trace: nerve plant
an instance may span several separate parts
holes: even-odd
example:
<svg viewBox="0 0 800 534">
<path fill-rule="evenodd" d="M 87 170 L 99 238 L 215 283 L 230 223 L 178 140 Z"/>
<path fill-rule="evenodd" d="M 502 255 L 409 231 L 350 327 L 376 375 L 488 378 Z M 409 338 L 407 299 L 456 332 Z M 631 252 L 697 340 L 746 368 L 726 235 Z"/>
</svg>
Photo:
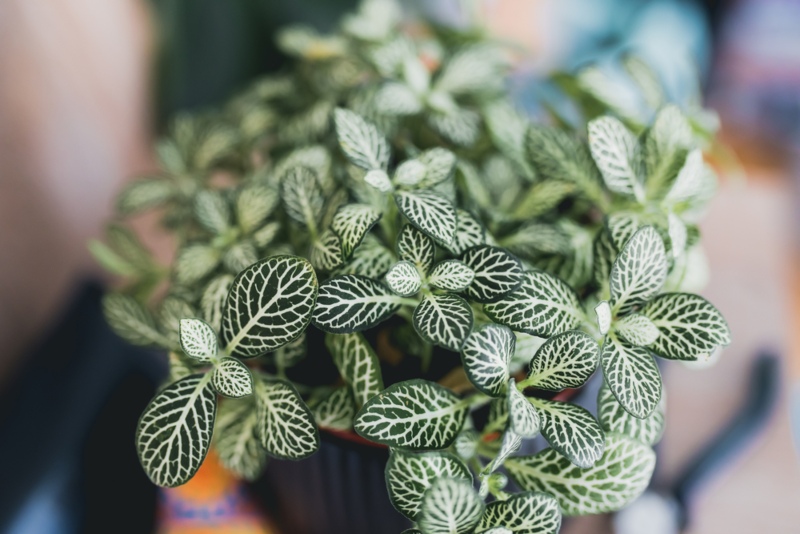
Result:
<svg viewBox="0 0 800 534">
<path fill-rule="evenodd" d="M 614 101 L 613 80 L 594 67 L 554 79 L 573 100 L 576 124 L 547 103 L 552 125 L 532 123 L 512 107 L 506 88 L 508 65 L 502 48 L 478 31 L 461 32 L 404 21 L 393 2 L 372 0 L 344 20 L 338 33 L 324 36 L 306 27 L 288 27 L 278 41 L 296 61 L 289 71 L 262 79 L 220 111 L 177 118 L 168 137 L 157 144 L 162 173 L 132 183 L 118 198 L 120 220 L 155 207 L 177 243 L 176 259 L 168 269 L 158 264 L 121 220 L 110 227 L 107 244 L 92 243 L 97 259 L 127 282 L 104 300 L 108 323 L 129 342 L 167 350 L 171 376 L 141 416 L 135 440 L 142 466 L 155 484 L 175 487 L 191 479 L 213 445 L 223 465 L 245 480 L 259 477 L 270 457 L 300 460 L 320 448 L 320 429 L 351 431 L 391 449 L 385 477 L 391 502 L 425 534 L 484 532 L 557 533 L 563 515 L 595 514 L 619 509 L 643 492 L 651 477 L 664 421 L 664 398 L 657 359 L 701 360 L 731 341 L 721 313 L 695 293 L 705 275 L 696 223 L 716 184 L 702 153 L 714 135 L 707 110 L 667 104 L 655 74 L 639 59 L 627 55 L 619 63 L 642 97 L 636 104 Z M 583 386 L 596 372 L 602 381 L 596 414 L 568 401 L 566 391 Z M 320 386 L 313 372 L 294 373 L 304 359 L 319 361 L 329 358 L 338 370 L 338 379 Z M 396 365 L 397 353 L 413 361 L 418 377 L 386 384 L 382 373 Z M 549 446 L 535 454 L 519 454 L 523 444 L 540 435 Z M 438 361 L 453 361 L 451 372 L 431 378 L 428 371 Z"/>
</svg>

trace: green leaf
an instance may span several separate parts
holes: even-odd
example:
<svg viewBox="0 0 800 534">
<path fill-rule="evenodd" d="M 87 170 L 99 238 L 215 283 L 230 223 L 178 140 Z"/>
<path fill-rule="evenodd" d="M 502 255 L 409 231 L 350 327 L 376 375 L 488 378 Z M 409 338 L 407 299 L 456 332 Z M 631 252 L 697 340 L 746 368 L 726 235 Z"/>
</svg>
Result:
<svg viewBox="0 0 800 534">
<path fill-rule="evenodd" d="M 606 382 L 620 403 L 630 414 L 640 418 L 645 418 L 653 412 L 660 401 L 662 388 L 661 377 L 656 363 L 650 352 L 646 348 L 627 345 L 616 340 L 613 335 L 606 338 L 601 355 L 601 363 Z"/>
<path fill-rule="evenodd" d="M 422 284 L 422 280 L 416 266 L 412 263 L 408 261 L 400 261 L 393 266 L 385 276 L 386 283 L 393 292 L 400 296 L 408 297 L 415 294 L 419 291 Z"/>
<path fill-rule="evenodd" d="M 161 205 L 173 199 L 177 192 L 173 183 L 165 179 L 159 178 L 152 179 L 143 179 L 132 182 L 125 187 L 118 197 L 117 202 L 117 211 L 122 215 L 132 215 Z"/>
<path fill-rule="evenodd" d="M 194 212 L 198 222 L 207 230 L 216 236 L 222 234 L 230 227 L 231 221 L 231 212 L 227 201 L 220 191 L 213 191 L 205 190 L 199 192 L 195 197 Z"/>
<path fill-rule="evenodd" d="M 383 193 L 387 193 L 393 189 L 392 183 L 389 177 L 385 171 L 381 169 L 373 169 L 368 171 L 364 177 L 364 182 L 374 188 Z"/>
<path fill-rule="evenodd" d="M 541 423 L 539 414 L 534 406 L 517 388 L 513 378 L 509 380 L 507 398 L 510 429 L 516 434 L 524 438 L 528 438 L 535 437 L 540 431 Z"/>
<path fill-rule="evenodd" d="M 212 378 L 212 384 L 215 390 L 222 395 L 231 398 L 238 398 L 245 397 L 252 394 L 253 390 L 253 378 L 247 366 L 235 358 L 227 357 L 223 357 L 215 366 Z"/>
<path fill-rule="evenodd" d="M 148 405 L 138 422 L 136 436 L 136 443 L 139 459 L 146 473 L 154 484 L 164 487 L 174 487 L 185 483 L 192 478 L 202 463 L 209 449 L 217 406 L 217 397 L 210 384 L 211 373 L 190 376 L 170 385 L 157 394 Z"/>
<path fill-rule="evenodd" d="M 637 138 L 617 119 L 610 116 L 605 116 L 589 121 L 588 128 L 589 146 L 594 160 L 603 177 L 607 187 L 612 191 L 620 194 L 633 196 L 640 201 L 644 201 L 644 194 L 640 178 L 640 156 Z"/>
<path fill-rule="evenodd" d="M 634 307 L 642 305 L 658 293 L 665 282 L 668 270 L 665 250 L 663 242 L 657 231 L 652 227 L 648 226 L 640 229 L 631 237 L 622 249 L 612 267 L 610 275 L 611 301 L 614 310 L 624 313 Z"/>
<path fill-rule="evenodd" d="M 464 424 L 468 411 L 468 404 L 460 400 L 458 396 L 449 390 L 435 383 L 419 379 L 414 379 L 394 384 L 367 402 L 357 414 L 354 427 L 357 433 L 366 439 L 392 447 L 419 450 L 432 450 L 446 448 L 453 442 Z"/>
<path fill-rule="evenodd" d="M 524 492 L 513 495 L 504 501 L 495 501 L 488 505 L 481 519 L 477 532 L 484 532 L 493 527 L 501 526 L 507 528 L 509 532 L 516 534 L 558 534 L 561 523 L 561 513 L 557 500 L 550 494 L 538 492 Z"/>
<path fill-rule="evenodd" d="M 342 377 L 352 390 L 354 398 L 358 407 L 362 406 L 370 399 L 381 392 L 384 388 L 379 361 L 374 351 L 362 334 L 358 333 L 351 333 L 347 334 L 326 334 L 326 345 L 332 356 L 334 362 Z"/>
<path fill-rule="evenodd" d="M 362 204 L 348 204 L 340 207 L 336 213 L 331 224 L 331 228 L 339 237 L 341 244 L 342 254 L 344 258 L 349 258 L 353 252 L 361 243 L 364 237 L 370 230 L 380 219 L 382 214 L 370 206 Z"/>
<path fill-rule="evenodd" d="M 682 255 L 686 248 L 688 236 L 687 227 L 680 217 L 673 213 L 669 213 L 668 218 L 668 232 L 670 240 L 672 256 L 676 258 Z"/>
<path fill-rule="evenodd" d="M 519 260 L 509 253 L 501 248 L 485 245 L 481 245 L 469 249 L 462 254 L 461 259 L 474 273 L 473 281 L 468 290 L 467 294 L 470 299 L 483 303 L 489 303 L 496 302 L 518 289 L 523 282 L 524 277 Z"/>
<path fill-rule="evenodd" d="M 157 319 L 166 336 L 170 341 L 172 347 L 180 347 L 180 323 L 183 318 L 189 318 L 197 316 L 197 314 L 192 306 L 183 298 L 173 295 L 167 295 L 160 303 Z"/>
<path fill-rule="evenodd" d="M 504 57 L 499 47 L 483 43 L 466 46 L 457 51 L 442 67 L 435 83 L 435 89 L 455 95 L 482 92 L 495 92 L 503 90 L 506 71 Z"/>
<path fill-rule="evenodd" d="M 576 191 L 576 184 L 569 182 L 553 179 L 549 179 L 531 185 L 524 194 L 520 197 L 511 213 L 511 218 L 515 220 L 521 220 L 526 221 L 541 216 L 557 207 L 563 200 Z"/>
<path fill-rule="evenodd" d="M 445 260 L 437 264 L 430 273 L 428 277 L 428 283 L 434 288 L 449 291 L 459 292 L 464 290 L 469 287 L 473 280 L 474 276 L 472 269 L 462 262 L 458 260 Z"/>
<path fill-rule="evenodd" d="M 398 166 L 395 172 L 393 180 L 396 185 L 403 187 L 416 187 L 422 180 L 425 176 L 426 172 L 426 168 L 424 163 L 417 159 L 413 159 L 405 161 Z"/>
<path fill-rule="evenodd" d="M 615 253 L 623 248 L 629 240 L 642 226 L 642 218 L 639 214 L 628 212 L 618 212 L 608 216 L 606 223 L 615 249 Z"/>
<path fill-rule="evenodd" d="M 586 409 L 571 403 L 550 401 L 533 398 L 529 401 L 534 404 L 538 411 L 541 421 L 540 431 L 553 449 L 557 451 L 575 465 L 584 469 L 593 466 L 598 459 L 602 456 L 604 448 L 604 434 L 598 422 Z"/>
<path fill-rule="evenodd" d="M 375 95 L 375 106 L 377 111 L 382 114 L 389 115 L 397 115 L 404 116 L 418 114 L 422 109 L 422 103 L 419 98 L 412 89 L 403 83 L 389 81 L 380 87 Z"/>
<path fill-rule="evenodd" d="M 520 449 L 522 442 L 522 437 L 517 434 L 510 429 L 506 429 L 502 437 L 500 447 L 494 458 L 484 469 L 482 474 L 486 475 L 495 471 L 504 464 L 504 463 L 509 457 Z"/>
<path fill-rule="evenodd" d="M 221 251 L 214 247 L 206 245 L 190 245 L 180 250 L 174 266 L 175 276 L 178 282 L 184 285 L 191 285 L 199 281 L 216 269 L 222 259 L 222 255 Z"/>
<path fill-rule="evenodd" d="M 428 99 L 429 105 L 433 100 L 438 105 L 449 108 L 447 113 L 437 112 L 430 113 L 426 116 L 428 123 L 432 128 L 446 139 L 457 145 L 464 147 L 469 147 L 473 145 L 480 135 L 481 119 L 477 113 L 469 109 L 458 107 L 449 94 L 437 93 Z"/>
<path fill-rule="evenodd" d="M 437 242 L 446 245 L 453 241 L 457 223 L 456 211 L 452 203 L 441 195 L 432 191 L 423 190 L 412 192 L 400 192 L 395 194 L 395 200 L 399 210 L 414 226 Z"/>
<path fill-rule="evenodd" d="M 665 201 L 670 204 L 676 204 L 682 202 L 690 201 L 703 192 L 705 186 L 704 181 L 704 175 L 706 168 L 701 149 L 695 149 L 688 153 L 684 164 L 681 168 L 672 186 L 666 196 Z"/>
<path fill-rule="evenodd" d="M 180 320 L 180 342 L 182 350 L 189 356 L 202 362 L 209 362 L 217 356 L 218 350 L 218 342 L 216 333 L 211 326 L 201 320 L 197 319 L 186 318 Z"/>
<path fill-rule="evenodd" d="M 214 431 L 214 446 L 220 462 L 225 468 L 244 480 L 254 481 L 261 475 L 267 463 L 267 453 L 260 445 L 257 435 L 259 422 L 255 399 L 251 397 L 247 399 L 235 400 L 227 400 L 221 403 L 216 419 Z"/>
<path fill-rule="evenodd" d="M 382 277 L 396 261 L 391 251 L 385 247 L 376 239 L 371 239 L 369 233 L 360 246 L 356 249 L 348 262 L 336 270 L 335 275 L 359 275 L 374 279 Z"/>
<path fill-rule="evenodd" d="M 416 520 L 422 505 L 423 496 L 437 478 L 444 477 L 472 481 L 472 476 L 468 468 L 455 456 L 446 452 L 435 452 L 413 453 L 393 448 L 386 466 L 385 473 L 386 483 L 390 499 L 395 509 L 411 520 Z"/>
<path fill-rule="evenodd" d="M 533 456 L 514 458 L 506 461 L 506 468 L 514 480 L 525 490 L 546 492 L 554 496 L 558 502 L 563 514 L 567 516 L 587 515 L 611 512 L 618 510 L 637 498 L 647 487 L 655 466 L 655 453 L 648 447 L 623 435 L 611 433 L 607 437 L 604 455 L 591 468 L 577 469 L 554 449 L 547 449 Z"/>
<path fill-rule="evenodd" d="M 455 351 L 459 351 L 470 333 L 473 325 L 473 312 L 469 304 L 462 298 L 453 294 L 445 294 L 441 295 L 426 295 L 413 312 L 413 325 L 422 338 L 430 343 Z"/>
<path fill-rule="evenodd" d="M 681 111 L 675 105 L 667 105 L 659 111 L 653 125 L 646 135 L 644 145 L 644 158 L 647 175 L 646 185 L 649 192 L 660 193 L 669 186 L 686 159 L 686 155 L 693 142 L 691 127 Z"/>
<path fill-rule="evenodd" d="M 212 279 L 206 287 L 201 297 L 200 308 L 202 311 L 202 317 L 212 328 L 216 332 L 221 330 L 222 319 L 225 302 L 234 279 L 234 276 L 227 274 L 223 274 Z"/>
<path fill-rule="evenodd" d="M 221 337 L 228 353 L 243 357 L 254 357 L 274 350 L 297 338 L 308 327 L 317 297 L 318 288 L 316 275 L 310 263 L 305 259 L 293 256 L 273 256 L 250 266 L 236 277 L 231 287 L 224 313 Z"/>
<path fill-rule="evenodd" d="M 484 117 L 490 134 L 495 145 L 505 156 L 513 161 L 521 170 L 527 179 L 532 179 L 535 173 L 525 160 L 525 151 L 524 146 L 526 133 L 528 128 L 529 120 L 516 110 L 506 100 L 497 100 L 484 107 Z"/>
<path fill-rule="evenodd" d="M 541 337 L 549 337 L 573 329 L 581 323 L 583 315 L 578 299 L 573 290 L 561 280 L 542 271 L 526 271 L 522 277 L 522 285 L 517 289 L 497 302 L 484 305 L 484 311 L 493 321 L 507 326 L 514 330 Z"/>
<path fill-rule="evenodd" d="M 476 328 L 467 338 L 462 348 L 461 356 L 464 369 L 469 379 L 478 390 L 492 397 L 500 397 L 504 396 L 509 377 L 509 365 L 515 350 L 515 337 L 512 331 L 504 326 L 493 324 L 485 324 Z"/>
<path fill-rule="evenodd" d="M 252 240 L 259 249 L 263 249 L 272 244 L 281 228 L 281 224 L 278 222 L 269 222 L 254 232 L 252 236 Z"/>
<path fill-rule="evenodd" d="M 312 264 L 318 269 L 325 271 L 331 271 L 342 265 L 344 261 L 342 253 L 342 247 L 340 239 L 331 229 L 326 229 L 322 234 L 313 244 L 310 256 Z"/>
<path fill-rule="evenodd" d="M 138 272 L 138 268 L 107 245 L 100 241 L 93 239 L 86 245 L 94 258 L 101 267 L 107 271 L 115 275 L 124 277 L 135 276 Z"/>
<path fill-rule="evenodd" d="M 103 310 L 106 320 L 113 330 L 121 337 L 132 344 L 144 346 L 155 346 L 169 348 L 172 344 L 157 327 L 153 315 L 132 297 L 125 295 L 112 293 L 103 296 Z"/>
<path fill-rule="evenodd" d="M 605 335 L 609 330 L 611 325 L 612 319 L 610 304 L 606 300 L 602 301 L 594 308 L 596 316 L 598 329 L 601 335 Z"/>
<path fill-rule="evenodd" d="M 473 488 L 471 482 L 460 479 L 441 477 L 436 479 L 424 495 L 420 512 L 418 518 L 418 525 L 425 534 L 466 534 L 471 533 L 478 523 L 484 511 L 485 505 Z"/>
<path fill-rule="evenodd" d="M 259 255 L 253 243 L 247 240 L 235 244 L 228 249 L 223 257 L 223 264 L 232 274 L 237 274 L 258 261 Z"/>
<path fill-rule="evenodd" d="M 530 221 L 522 225 L 513 233 L 504 237 L 499 244 L 514 253 L 526 258 L 534 259 L 544 254 L 570 255 L 573 251 L 570 236 L 557 225 L 546 224 Z"/>
<path fill-rule="evenodd" d="M 425 169 L 425 173 L 417 185 L 421 188 L 431 188 L 452 177 L 456 163 L 456 156 L 449 150 L 439 147 L 435 147 L 421 153 L 416 159 L 423 164 Z"/>
<path fill-rule="evenodd" d="M 530 367 L 526 384 L 542 389 L 553 391 L 560 391 L 567 388 L 577 388 L 583 386 L 598 366 L 600 348 L 598 343 L 590 336 L 582 331 L 571 330 L 550 338 L 540 346 L 531 360 Z"/>
<path fill-rule="evenodd" d="M 330 333 L 350 333 L 368 329 L 383 321 L 395 313 L 403 302 L 403 298 L 393 294 L 388 287 L 367 277 L 356 275 L 346 275 L 330 279 L 321 285 L 316 307 L 313 313 L 313 322 L 317 328 Z"/>
<path fill-rule="evenodd" d="M 297 460 L 308 457 L 318 450 L 320 443 L 319 432 L 311 412 L 290 382 L 283 380 L 257 380 L 255 389 L 259 417 L 261 425 L 259 429 L 259 438 L 262 446 L 269 455 L 277 458 Z"/>
<path fill-rule="evenodd" d="M 614 327 L 617 334 L 625 341 L 632 345 L 644 347 L 650 345 L 659 337 L 660 332 L 657 326 L 648 318 L 641 314 L 630 314 L 616 321 Z"/>
<path fill-rule="evenodd" d="M 236 216 L 238 225 L 244 233 L 248 234 L 263 225 L 264 221 L 272 212 L 276 207 L 280 201 L 279 193 L 274 189 L 269 187 L 258 185 L 250 185 L 240 190 L 236 198 Z"/>
<path fill-rule="evenodd" d="M 281 179 L 281 196 L 287 215 L 299 223 L 315 228 L 324 207 L 324 197 L 315 173 L 310 168 L 298 166 L 289 169 Z"/>
<path fill-rule="evenodd" d="M 432 239 L 411 225 L 405 224 L 401 230 L 397 240 L 397 253 L 401 260 L 409 261 L 415 264 L 421 273 L 427 273 L 431 267 L 433 263 L 435 255 L 435 247 Z"/>
<path fill-rule="evenodd" d="M 280 347 L 272 353 L 274 362 L 278 369 L 287 369 L 295 365 L 306 356 L 306 334 L 304 331 L 301 335 L 292 341 Z"/>
<path fill-rule="evenodd" d="M 638 56 L 631 54 L 625 54 L 622 60 L 622 64 L 625 70 L 635 83 L 641 92 L 644 99 L 649 106 L 654 109 L 660 108 L 665 101 L 665 97 L 662 85 L 657 75 L 649 65 Z"/>
<path fill-rule="evenodd" d="M 479 245 L 483 245 L 486 241 L 486 232 L 484 227 L 468 212 L 461 209 L 457 209 L 457 222 L 455 234 L 452 242 L 445 246 L 448 251 L 457 256 L 462 254 L 468 249 Z"/>
<path fill-rule="evenodd" d="M 669 359 L 686 360 L 695 360 L 709 357 L 712 352 L 718 348 L 729 344 L 731 340 L 730 330 L 724 318 L 716 308 L 700 296 L 686 293 L 671 293 L 657 296 L 641 309 L 641 313 L 649 318 L 660 330 L 660 336 L 648 347 L 658 355 Z"/>
<path fill-rule="evenodd" d="M 598 418 L 601 425 L 606 432 L 614 432 L 624 434 L 647 445 L 654 446 L 661 438 L 665 425 L 665 411 L 666 407 L 665 398 L 663 394 L 657 408 L 648 417 L 641 419 L 628 413 L 617 400 L 607 385 L 603 382 L 598 393 Z"/>
<path fill-rule="evenodd" d="M 312 411 L 317 425 L 322 428 L 344 431 L 352 429 L 356 408 L 352 395 L 348 387 L 339 387 L 334 390 L 313 407 Z"/>
<path fill-rule="evenodd" d="M 354 112 L 338 107 L 334 112 L 334 121 L 340 146 L 347 157 L 353 164 L 366 170 L 381 169 L 386 170 L 390 156 L 390 148 L 385 138 L 376 126 L 366 121 Z"/>
</svg>

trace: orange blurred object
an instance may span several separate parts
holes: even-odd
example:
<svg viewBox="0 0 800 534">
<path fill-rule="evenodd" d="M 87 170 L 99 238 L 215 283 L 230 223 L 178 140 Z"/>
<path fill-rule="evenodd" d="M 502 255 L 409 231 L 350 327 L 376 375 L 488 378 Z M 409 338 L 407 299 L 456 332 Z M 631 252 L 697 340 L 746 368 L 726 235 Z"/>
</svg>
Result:
<svg viewBox="0 0 800 534">
<path fill-rule="evenodd" d="M 158 530 L 159 534 L 216 534 L 223 532 L 230 534 L 279 534 L 277 530 L 253 502 L 248 493 L 245 485 L 222 467 L 215 452 L 212 448 L 196 475 L 186 485 L 161 490 L 159 509 Z"/>
</svg>

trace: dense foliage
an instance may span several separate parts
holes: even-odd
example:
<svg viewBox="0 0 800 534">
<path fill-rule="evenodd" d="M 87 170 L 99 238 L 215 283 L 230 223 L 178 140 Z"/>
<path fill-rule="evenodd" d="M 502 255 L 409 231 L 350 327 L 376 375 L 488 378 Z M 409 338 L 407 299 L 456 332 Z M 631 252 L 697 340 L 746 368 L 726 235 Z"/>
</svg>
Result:
<svg viewBox="0 0 800 534">
<path fill-rule="evenodd" d="M 167 349 L 172 367 L 169 381 L 144 411 L 135 437 L 142 465 L 154 484 L 176 487 L 193 477 L 213 443 L 224 466 L 247 480 L 258 477 L 271 457 L 300 460 L 320 446 L 319 428 L 354 432 L 392 449 L 385 475 L 394 506 L 426 534 L 482 532 L 555 533 L 563 515 L 593 514 L 619 509 L 645 490 L 656 462 L 652 448 L 664 429 L 664 399 L 657 358 L 688 361 L 706 358 L 731 340 L 721 313 L 694 293 L 706 276 L 696 223 L 717 182 L 701 151 L 713 136 L 708 113 L 696 105 L 668 105 L 655 74 L 637 57 L 623 56 L 619 65 L 629 78 L 615 82 L 594 66 L 555 80 L 572 99 L 573 123 L 549 106 L 552 126 L 532 123 L 513 108 L 507 90 L 508 52 L 478 31 L 462 32 L 406 21 L 391 0 L 368 0 L 330 36 L 303 27 L 288 28 L 278 36 L 283 50 L 297 59 L 290 70 L 262 79 L 219 111 L 176 118 L 169 136 L 156 145 L 162 173 L 133 182 L 121 194 L 106 243 L 91 244 L 97 258 L 126 283 L 104 301 L 110 326 L 131 343 Z M 158 265 L 127 225 L 128 217 L 156 208 L 178 244 L 175 262 L 168 268 Z M 603 381 L 596 415 L 551 393 L 581 386 L 599 370 Z M 321 386 L 311 367 L 295 372 L 305 359 L 332 360 L 339 376 Z M 390 383 L 383 378 L 398 356 L 412 361 L 417 376 Z M 550 446 L 535 455 L 516 455 L 523 441 L 541 435 Z M 626 102 L 615 97 L 614 83 L 636 86 L 638 98 Z M 453 361 L 450 372 L 431 378 L 436 361 Z M 479 425 L 472 417 L 478 411 L 488 412 Z"/>
</svg>

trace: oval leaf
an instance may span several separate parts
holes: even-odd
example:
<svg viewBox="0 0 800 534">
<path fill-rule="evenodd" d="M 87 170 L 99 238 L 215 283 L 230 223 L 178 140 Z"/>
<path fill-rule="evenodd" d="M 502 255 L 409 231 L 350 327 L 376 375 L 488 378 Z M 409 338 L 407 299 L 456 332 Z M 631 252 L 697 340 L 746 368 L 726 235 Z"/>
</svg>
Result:
<svg viewBox="0 0 800 534">
<path fill-rule="evenodd" d="M 567 388 L 577 388 L 583 385 L 595 371 L 599 362 L 600 346 L 592 337 L 582 331 L 568 331 L 552 337 L 540 346 L 531 360 L 527 383 L 538 388 L 553 391 L 560 391 Z"/>
<path fill-rule="evenodd" d="M 248 367 L 235 358 L 226 357 L 221 359 L 214 369 L 212 379 L 212 385 L 217 392 L 224 396 L 232 398 L 240 398 L 252 394 L 253 390 L 253 379 Z"/>
<path fill-rule="evenodd" d="M 192 478 L 202 463 L 209 449 L 217 406 L 217 397 L 210 384 L 211 373 L 189 376 L 167 387 L 157 394 L 149 404 L 139 420 L 136 435 L 136 442 L 139 459 L 145 471 L 154 484 L 165 487 L 174 487 L 185 483 Z"/>
<path fill-rule="evenodd" d="M 353 164 L 366 170 L 385 169 L 388 163 L 390 155 L 390 149 L 385 137 L 376 127 L 352 111 L 338 107 L 334 112 L 334 122 L 340 146 L 347 157 Z"/>
<path fill-rule="evenodd" d="M 437 264 L 433 269 L 428 277 L 428 281 L 431 286 L 437 289 L 459 292 L 465 290 L 472 283 L 474 276 L 474 272 L 465 264 L 458 260 L 445 260 Z"/>
<path fill-rule="evenodd" d="M 411 225 L 404 225 L 400 232 L 397 241 L 397 252 L 400 259 L 409 261 L 416 265 L 420 272 L 427 273 L 433 264 L 435 253 L 435 247 L 432 239 Z"/>
<path fill-rule="evenodd" d="M 182 349 L 187 355 L 197 360 L 204 362 L 208 362 L 217 356 L 218 348 L 218 343 L 217 336 L 213 329 L 208 324 L 201 320 L 197 319 L 184 318 L 180 320 L 180 341 Z"/>
<path fill-rule="evenodd" d="M 453 442 L 464 423 L 468 410 L 468 405 L 460 400 L 453 392 L 435 383 L 419 379 L 415 379 L 392 385 L 377 396 L 369 400 L 362 408 L 357 415 L 354 427 L 357 433 L 366 439 L 393 447 L 420 450 L 442 449 L 447 447 Z"/>
<path fill-rule="evenodd" d="M 399 211 L 418 229 L 438 243 L 445 245 L 452 243 L 457 223 L 457 218 L 454 206 L 447 198 L 433 191 L 422 190 L 413 192 L 401 192 L 394 195 Z"/>
<path fill-rule="evenodd" d="M 667 262 L 665 248 L 661 238 L 653 227 L 647 226 L 638 230 L 625 244 L 612 267 L 610 275 L 610 284 L 613 308 L 623 313 L 635 306 L 642 305 L 658 293 L 666 280 L 667 272 Z"/>
<path fill-rule="evenodd" d="M 529 438 L 534 437 L 539 433 L 541 424 L 539 414 L 534 406 L 517 388 L 513 378 L 509 380 L 507 397 L 510 429 L 516 434 L 524 438 Z"/>
<path fill-rule="evenodd" d="M 331 224 L 331 229 L 339 236 L 343 258 L 349 258 L 353 252 L 359 245 L 368 231 L 380 220 L 382 213 L 370 206 L 362 204 L 348 204 L 340 207 L 336 213 Z"/>
<path fill-rule="evenodd" d="M 471 306 L 462 298 L 453 294 L 427 295 L 414 311 L 413 318 L 414 327 L 423 339 L 433 344 L 455 351 L 460 350 L 471 331 L 473 323 L 473 314 Z"/>
<path fill-rule="evenodd" d="M 653 343 L 660 336 L 660 331 L 650 319 L 641 314 L 631 314 L 619 319 L 615 325 L 615 332 L 624 340 L 632 345 L 639 346 L 647 346 Z"/>
<path fill-rule="evenodd" d="M 588 130 L 589 145 L 592 156 L 608 188 L 617 193 L 634 196 L 638 199 L 643 199 L 643 191 L 639 176 L 640 172 L 640 156 L 637 138 L 626 128 L 622 122 L 612 116 L 606 116 L 589 121 Z"/>
<path fill-rule="evenodd" d="M 314 406 L 312 410 L 316 423 L 319 427 L 343 431 L 347 431 L 352 429 L 356 408 L 352 395 L 348 387 L 341 387 L 334 390 Z"/>
<path fill-rule="evenodd" d="M 643 419 L 635 417 L 628 413 L 617 400 L 607 385 L 603 382 L 598 393 L 598 417 L 599 421 L 606 432 L 617 432 L 628 436 L 650 446 L 655 445 L 660 439 L 663 433 L 665 425 L 665 411 L 666 407 L 665 398 L 663 394 L 658 406 L 651 415 Z"/>
<path fill-rule="evenodd" d="M 334 333 L 349 333 L 368 329 L 386 319 L 398 310 L 403 299 L 395 295 L 385 285 L 364 276 L 356 275 L 346 275 L 330 279 L 321 285 L 313 318 L 314 325 L 325 332 Z"/>
<path fill-rule="evenodd" d="M 462 254 L 468 249 L 472 247 L 484 244 L 486 242 L 485 229 L 470 213 L 464 210 L 457 209 L 457 223 L 453 241 L 446 246 L 447 250 L 454 255 L 458 256 Z"/>
<path fill-rule="evenodd" d="M 515 350 L 516 339 L 512 331 L 505 326 L 493 324 L 486 324 L 478 327 L 469 335 L 461 350 L 462 362 L 466 373 L 471 382 L 482 392 L 493 397 L 500 397 L 504 395 L 509 378 L 509 365 Z"/>
<path fill-rule="evenodd" d="M 326 334 L 326 344 L 342 377 L 352 390 L 357 406 L 361 406 L 384 389 L 379 360 L 376 354 L 362 334 L 358 333 L 348 334 Z"/>
<path fill-rule="evenodd" d="M 488 505 L 481 519 L 477 532 L 484 532 L 493 527 L 503 527 L 516 534 L 558 534 L 561 523 L 561 513 L 557 500 L 550 494 L 538 492 L 524 492 L 513 495 L 504 501 L 495 501 Z"/>
<path fill-rule="evenodd" d="M 214 446 L 222 465 L 237 476 L 249 481 L 257 479 L 262 473 L 267 462 L 267 453 L 260 445 L 257 435 L 259 422 L 255 399 L 251 398 L 241 400 L 226 400 L 220 405 L 216 420 L 214 435 Z"/>
<path fill-rule="evenodd" d="M 603 346 L 601 357 L 601 363 L 606 382 L 613 393 L 623 407 L 632 415 L 639 418 L 644 418 L 650 415 L 659 403 L 661 395 L 662 385 L 660 374 L 655 360 L 648 350 L 644 348 L 626 345 L 610 337 Z"/>
<path fill-rule="evenodd" d="M 257 404 L 260 422 L 259 437 L 263 448 L 273 457 L 294 460 L 305 458 L 317 451 L 320 443 L 319 432 L 311 412 L 290 382 L 282 380 L 259 380 L 256 385 Z"/>
<path fill-rule="evenodd" d="M 468 249 L 460 258 L 474 273 L 474 279 L 467 292 L 470 299 L 483 303 L 495 302 L 519 288 L 523 281 L 523 273 L 519 260 L 503 249 L 491 246 L 482 245 Z"/>
<path fill-rule="evenodd" d="M 591 467 L 602 456 L 604 448 L 604 435 L 602 429 L 597 421 L 586 409 L 570 403 L 550 401 L 539 399 L 531 400 L 538 410 L 541 421 L 541 432 L 552 448 L 560 453 L 571 462 L 579 467 L 586 468 Z"/>
<path fill-rule="evenodd" d="M 422 282 L 419 272 L 414 264 L 408 261 L 400 261 L 393 266 L 386 275 L 385 280 L 390 289 L 397 295 L 406 297 L 416 294 L 420 289 Z"/>
<path fill-rule="evenodd" d="M 424 496 L 418 522 L 421 530 L 427 534 L 466 534 L 472 532 L 478 523 L 484 511 L 485 505 L 473 488 L 470 482 L 460 479 L 443 477 L 435 480 Z"/>
<path fill-rule="evenodd" d="M 252 265 L 240 273 L 233 282 L 226 304 L 222 328 L 222 339 L 228 353 L 243 357 L 254 357 L 274 350 L 299 337 L 309 324 L 317 297 L 318 288 L 316 275 L 310 263 L 305 259 L 293 256 L 274 256 Z"/>
<path fill-rule="evenodd" d="M 324 197 L 314 171 L 306 167 L 291 167 L 283 177 L 281 183 L 281 195 L 286 213 L 294 220 L 310 227 L 315 227 L 324 206 Z"/>
</svg>

